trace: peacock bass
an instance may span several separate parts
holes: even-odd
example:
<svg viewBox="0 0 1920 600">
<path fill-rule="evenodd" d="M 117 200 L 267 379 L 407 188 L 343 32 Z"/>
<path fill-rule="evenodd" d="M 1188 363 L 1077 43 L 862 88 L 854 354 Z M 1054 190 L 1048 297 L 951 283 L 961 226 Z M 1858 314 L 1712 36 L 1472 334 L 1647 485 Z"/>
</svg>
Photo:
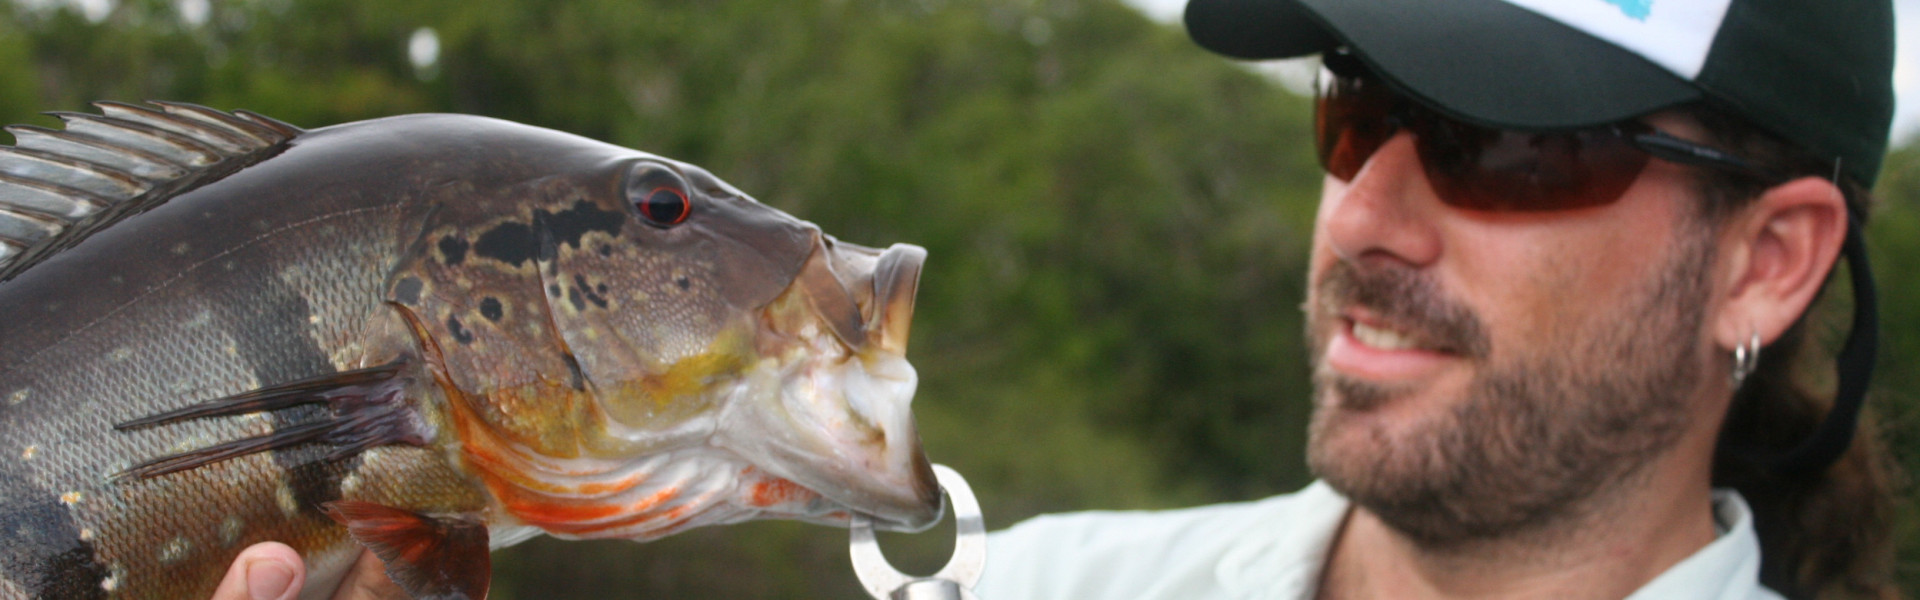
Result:
<svg viewBox="0 0 1920 600">
<path fill-rule="evenodd" d="M 924 249 L 899 243 L 883 250 L 843 243 L 688 164 L 547 129 L 468 115 L 408 115 L 305 130 L 253 113 L 161 102 L 96 104 L 104 114 L 59 113 L 64 129 L 11 126 L 17 146 L 0 146 L 0 599 L 207 598 L 238 551 L 266 539 L 290 543 L 309 562 L 308 597 L 331 588 L 365 545 L 414 597 L 484 598 L 490 550 L 542 533 L 567 538 L 652 539 L 700 526 L 779 517 L 843 526 L 856 514 L 891 529 L 918 530 L 939 519 L 943 503 L 908 410 L 917 377 L 904 355 Z"/>
</svg>

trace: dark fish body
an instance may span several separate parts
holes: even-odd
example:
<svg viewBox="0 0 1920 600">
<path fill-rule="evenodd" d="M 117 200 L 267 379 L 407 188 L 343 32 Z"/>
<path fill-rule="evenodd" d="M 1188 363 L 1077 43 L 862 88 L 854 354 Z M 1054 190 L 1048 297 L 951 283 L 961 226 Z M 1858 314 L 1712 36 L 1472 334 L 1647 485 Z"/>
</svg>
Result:
<svg viewBox="0 0 1920 600">
<path fill-rule="evenodd" d="M 875 251 L 835 242 L 812 226 L 765 207 L 696 167 L 558 132 L 471 116 L 417 114 L 306 131 L 243 114 L 217 134 L 182 127 L 210 148 L 218 134 L 249 138 L 149 182 L 151 187 L 34 240 L 15 237 L 0 292 L 0 598 L 205 598 L 240 548 L 265 540 L 287 541 L 310 561 L 309 595 L 323 594 L 358 554 L 383 532 L 420 536 L 411 518 L 480 532 L 479 544 L 445 543 L 480 559 L 479 573 L 441 581 L 390 558 L 388 570 L 412 592 L 485 595 L 485 551 L 535 534 L 648 539 L 692 527 L 769 516 L 842 523 L 849 512 L 870 513 L 904 528 L 923 525 L 939 508 L 903 406 L 913 384 L 903 358 L 905 318 L 919 264 L 916 249 Z M 202 115 L 196 107 L 167 106 L 175 119 Z"/>
</svg>

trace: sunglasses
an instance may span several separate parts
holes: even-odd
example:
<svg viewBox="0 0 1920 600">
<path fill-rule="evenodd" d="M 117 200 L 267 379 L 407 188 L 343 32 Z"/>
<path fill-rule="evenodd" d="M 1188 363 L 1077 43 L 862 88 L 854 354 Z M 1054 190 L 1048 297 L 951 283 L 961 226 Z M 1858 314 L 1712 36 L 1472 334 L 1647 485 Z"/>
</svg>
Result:
<svg viewBox="0 0 1920 600">
<path fill-rule="evenodd" d="M 1549 211 L 1598 206 L 1618 201 L 1651 159 L 1742 172 L 1773 185 L 1786 179 L 1723 151 L 1677 138 L 1635 121 L 1570 131 L 1531 132 L 1483 127 L 1464 123 L 1420 106 L 1389 89 L 1349 53 L 1327 52 L 1316 95 L 1315 132 L 1318 158 L 1329 175 L 1350 182 L 1374 153 L 1400 130 L 1410 131 L 1425 174 L 1440 200 L 1449 206 L 1482 211 Z"/>
</svg>

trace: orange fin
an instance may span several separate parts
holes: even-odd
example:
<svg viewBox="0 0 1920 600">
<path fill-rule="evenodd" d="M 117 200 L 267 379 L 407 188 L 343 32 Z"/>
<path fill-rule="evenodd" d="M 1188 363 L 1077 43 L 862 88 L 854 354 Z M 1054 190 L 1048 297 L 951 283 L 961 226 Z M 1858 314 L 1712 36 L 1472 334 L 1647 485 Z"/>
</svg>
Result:
<svg viewBox="0 0 1920 600">
<path fill-rule="evenodd" d="M 486 596 L 490 580 L 490 559 L 487 527 L 474 515 L 429 516 L 411 511 L 363 501 L 342 500 L 324 504 L 324 511 L 336 521 L 346 526 L 354 539 L 374 552 L 384 563 L 387 574 L 413 598 L 428 600 L 483 600 Z"/>
<path fill-rule="evenodd" d="M 403 394 L 407 380 L 400 374 L 406 363 L 398 362 L 389 365 L 335 373 L 291 382 L 116 424 L 115 429 L 123 431 L 166 425 L 194 419 L 279 410 L 310 404 L 326 404 L 330 409 L 326 417 L 300 423 L 268 433 L 150 459 L 117 474 L 118 478 L 149 478 L 216 463 L 249 454 L 314 443 L 332 444 L 329 460 L 341 460 L 377 445 L 397 443 L 424 444 L 426 436 L 416 428 Z"/>
</svg>

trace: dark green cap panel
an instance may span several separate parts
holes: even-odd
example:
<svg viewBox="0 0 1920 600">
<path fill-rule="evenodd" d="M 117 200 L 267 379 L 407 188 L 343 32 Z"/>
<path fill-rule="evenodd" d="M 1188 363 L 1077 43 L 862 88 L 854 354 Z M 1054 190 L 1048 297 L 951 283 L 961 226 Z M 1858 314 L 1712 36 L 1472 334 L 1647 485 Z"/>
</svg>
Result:
<svg viewBox="0 0 1920 600">
<path fill-rule="evenodd" d="M 1744 0 L 1734 2 L 1696 82 L 1708 94 L 1758 125 L 1827 157 L 1841 157 L 1843 173 L 1869 187 L 1874 183 L 1884 155 L 1894 107 L 1891 76 L 1894 58 L 1893 8 L 1885 1 L 1805 0 Z"/>
<path fill-rule="evenodd" d="M 1407 94 L 1444 113 L 1478 124 L 1515 129 L 1566 129 L 1608 124 L 1698 98 L 1698 91 L 1675 75 L 1635 54 L 1587 35 L 1569 35 L 1565 24 L 1497 0 L 1376 0 L 1360 2 L 1341 0 L 1301 0 L 1376 71 Z"/>
</svg>

